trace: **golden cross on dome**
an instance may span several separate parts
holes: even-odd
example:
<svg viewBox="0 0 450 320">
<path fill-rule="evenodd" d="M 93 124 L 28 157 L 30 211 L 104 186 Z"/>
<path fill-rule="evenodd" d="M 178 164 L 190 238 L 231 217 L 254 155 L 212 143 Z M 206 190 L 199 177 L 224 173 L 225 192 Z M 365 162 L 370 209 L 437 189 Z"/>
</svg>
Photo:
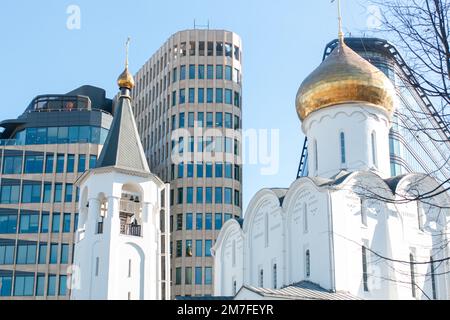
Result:
<svg viewBox="0 0 450 320">
<path fill-rule="evenodd" d="M 339 0 L 337 0 L 338 19 L 338 38 L 340 43 L 342 44 L 344 41 L 344 35 L 342 29 L 342 22 L 341 5 L 341 1 Z M 336 1 L 334 0 L 330 1 L 333 3 Z"/>
<path fill-rule="evenodd" d="M 131 39 L 132 38 L 128 37 L 126 43 L 126 67 L 128 70 L 128 65 L 129 65 L 128 61 L 129 51 L 129 45 L 131 41 Z"/>
</svg>

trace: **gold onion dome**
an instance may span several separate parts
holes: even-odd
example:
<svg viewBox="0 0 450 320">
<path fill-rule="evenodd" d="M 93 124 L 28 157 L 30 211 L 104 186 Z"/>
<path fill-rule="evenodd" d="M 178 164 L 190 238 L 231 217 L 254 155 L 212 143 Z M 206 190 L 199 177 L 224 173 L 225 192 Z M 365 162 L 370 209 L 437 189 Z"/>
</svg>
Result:
<svg viewBox="0 0 450 320">
<path fill-rule="evenodd" d="M 125 69 L 123 72 L 119 77 L 117 81 L 119 88 L 125 88 L 131 90 L 135 85 L 134 79 L 131 73 L 129 72 L 128 67 L 127 65 Z"/>
<path fill-rule="evenodd" d="M 387 76 L 377 68 L 363 58 L 346 45 L 341 37 L 338 47 L 324 60 L 320 66 L 316 69 L 304 80 L 299 89 L 296 98 L 296 109 L 299 117 L 302 121 L 312 113 L 317 110 L 336 105 L 350 103 L 361 103 L 374 105 L 385 110 L 391 116 L 394 110 L 394 104 L 395 90 L 393 85 Z"/>
</svg>

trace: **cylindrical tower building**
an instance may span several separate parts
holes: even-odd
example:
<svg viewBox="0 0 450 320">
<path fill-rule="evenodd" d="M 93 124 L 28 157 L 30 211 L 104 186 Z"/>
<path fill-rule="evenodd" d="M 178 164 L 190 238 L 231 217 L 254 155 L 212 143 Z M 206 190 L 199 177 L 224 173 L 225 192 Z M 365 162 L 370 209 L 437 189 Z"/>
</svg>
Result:
<svg viewBox="0 0 450 320">
<path fill-rule="evenodd" d="M 172 35 L 139 71 L 136 75 L 136 87 L 132 94 L 135 102 L 134 112 L 146 155 L 151 171 L 171 184 L 171 224 L 172 234 L 170 242 L 172 255 L 172 293 L 176 296 L 209 295 L 213 293 L 213 261 L 210 251 L 225 220 L 241 216 L 242 194 L 241 140 L 239 136 L 242 120 L 242 45 L 240 37 L 232 32 L 221 30 L 194 30 L 182 31 Z"/>
</svg>

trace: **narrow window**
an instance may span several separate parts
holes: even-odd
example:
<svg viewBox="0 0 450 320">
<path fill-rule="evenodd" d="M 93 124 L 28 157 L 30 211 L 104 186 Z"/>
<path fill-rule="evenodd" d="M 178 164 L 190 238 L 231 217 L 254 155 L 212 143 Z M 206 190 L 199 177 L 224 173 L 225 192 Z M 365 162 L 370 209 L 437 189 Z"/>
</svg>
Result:
<svg viewBox="0 0 450 320">
<path fill-rule="evenodd" d="M 96 261 L 95 276 L 97 277 L 99 274 L 99 257 L 96 257 Z"/>
<path fill-rule="evenodd" d="M 273 264 L 273 289 L 277 289 L 277 264 L 275 264 L 277 263 Z"/>
<path fill-rule="evenodd" d="M 267 248 L 269 245 L 269 217 L 268 213 L 266 213 L 264 218 L 265 228 L 265 247 Z"/>
<path fill-rule="evenodd" d="M 304 230 L 303 228 L 304 233 L 307 233 L 308 231 L 308 216 L 307 205 L 308 204 L 304 203 L 303 216 L 304 226 Z"/>
<path fill-rule="evenodd" d="M 437 298 L 436 286 L 435 271 L 433 258 L 434 257 L 430 256 L 430 268 L 431 278 L 432 290 L 432 294 L 433 300 L 436 300 Z"/>
<path fill-rule="evenodd" d="M 367 226 L 367 213 L 365 205 L 365 203 L 364 199 L 362 199 L 360 200 L 361 206 L 361 223 L 365 226 Z"/>
<path fill-rule="evenodd" d="M 417 201 L 417 209 L 418 227 L 420 231 L 422 231 L 424 230 L 423 221 L 424 220 L 423 207 L 419 201 Z"/>
<path fill-rule="evenodd" d="M 345 136 L 344 132 L 341 132 L 340 135 L 340 146 L 341 160 L 341 164 L 345 164 L 346 163 L 345 148 Z"/>
<path fill-rule="evenodd" d="M 367 250 L 365 246 L 363 244 L 362 249 L 362 259 L 363 277 L 363 287 L 365 292 L 367 292 L 369 291 L 368 286 L 368 276 L 367 257 Z"/>
<path fill-rule="evenodd" d="M 133 260 L 129 259 L 128 268 L 128 278 L 131 278 L 132 261 Z"/>
<path fill-rule="evenodd" d="M 311 272 L 310 255 L 310 250 L 306 250 L 305 259 L 305 271 L 306 277 L 310 277 Z"/>
<path fill-rule="evenodd" d="M 264 286 L 264 272 L 262 268 L 261 267 L 259 274 L 259 287 L 263 288 Z"/>
<path fill-rule="evenodd" d="M 236 265 L 236 242 L 237 241 L 233 240 L 232 251 L 232 266 L 235 267 Z"/>
<path fill-rule="evenodd" d="M 317 140 L 314 140 L 313 148 L 314 152 L 314 168 L 317 175 L 318 169 L 318 147 Z"/>
<path fill-rule="evenodd" d="M 412 297 L 416 298 L 416 287 L 415 276 L 415 272 L 414 257 L 412 253 L 410 253 L 410 269 L 411 283 Z"/>
<path fill-rule="evenodd" d="M 372 160 L 373 166 L 377 167 L 377 160 L 376 143 L 376 134 L 374 130 L 371 135 L 371 139 L 372 153 Z"/>
<path fill-rule="evenodd" d="M 233 296 L 235 296 L 237 292 L 237 284 L 236 280 L 233 280 Z"/>
</svg>

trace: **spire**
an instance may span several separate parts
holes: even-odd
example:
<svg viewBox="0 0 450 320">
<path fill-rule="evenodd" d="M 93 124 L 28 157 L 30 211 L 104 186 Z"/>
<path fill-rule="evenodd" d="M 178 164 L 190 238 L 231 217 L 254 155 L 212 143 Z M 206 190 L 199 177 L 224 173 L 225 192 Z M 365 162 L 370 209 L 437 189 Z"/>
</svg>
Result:
<svg viewBox="0 0 450 320">
<path fill-rule="evenodd" d="M 135 85 L 135 83 L 133 77 L 129 71 L 129 63 L 128 59 L 129 51 L 129 45 L 131 40 L 129 37 L 126 42 L 126 52 L 125 69 L 119 77 L 117 82 L 119 87 L 121 90 L 121 94 L 124 95 L 129 95 L 131 90 Z"/>
<path fill-rule="evenodd" d="M 344 35 L 342 29 L 342 22 L 341 5 L 341 1 L 339 0 L 337 0 L 338 19 L 338 34 L 339 44 L 342 46 L 344 43 Z M 333 3 L 336 0 L 332 0 Z"/>
<path fill-rule="evenodd" d="M 119 78 L 118 83 L 121 91 L 115 107 L 114 119 L 97 163 L 97 168 L 106 167 L 113 167 L 128 170 L 133 172 L 150 173 L 148 165 L 137 128 L 131 105 L 130 91 L 134 86 L 134 82 L 133 78 L 128 70 L 128 50 L 129 38 L 127 44 L 126 65 L 125 70 Z"/>
</svg>

